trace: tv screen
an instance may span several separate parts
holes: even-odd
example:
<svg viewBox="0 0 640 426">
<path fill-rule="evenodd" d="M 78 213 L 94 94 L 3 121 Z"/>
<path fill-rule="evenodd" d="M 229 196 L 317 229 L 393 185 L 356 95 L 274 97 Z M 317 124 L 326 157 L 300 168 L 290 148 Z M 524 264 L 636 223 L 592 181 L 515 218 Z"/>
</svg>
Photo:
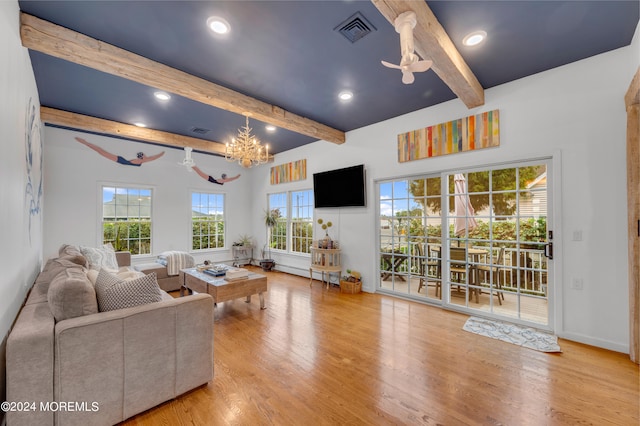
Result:
<svg viewBox="0 0 640 426">
<path fill-rule="evenodd" d="M 354 207 L 365 206 L 365 173 L 364 164 L 350 167 L 333 170 L 313 174 L 314 190 L 314 202 L 316 208 L 341 207 Z"/>
</svg>

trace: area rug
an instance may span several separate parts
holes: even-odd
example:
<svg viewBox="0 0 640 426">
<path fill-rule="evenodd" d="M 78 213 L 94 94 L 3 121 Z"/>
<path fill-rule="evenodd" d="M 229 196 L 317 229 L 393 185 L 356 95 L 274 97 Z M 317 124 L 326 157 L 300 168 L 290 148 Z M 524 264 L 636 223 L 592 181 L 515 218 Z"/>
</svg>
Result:
<svg viewBox="0 0 640 426">
<path fill-rule="evenodd" d="M 504 322 L 474 317 L 470 317 L 463 326 L 463 330 L 473 333 L 532 349 L 543 352 L 562 352 L 557 342 L 557 336 L 530 328 Z"/>
</svg>

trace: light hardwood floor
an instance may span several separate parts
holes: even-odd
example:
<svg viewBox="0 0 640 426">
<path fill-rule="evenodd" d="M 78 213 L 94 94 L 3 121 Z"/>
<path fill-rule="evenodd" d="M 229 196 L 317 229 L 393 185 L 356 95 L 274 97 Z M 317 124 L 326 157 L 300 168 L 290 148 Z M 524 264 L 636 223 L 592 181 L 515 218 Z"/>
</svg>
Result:
<svg viewBox="0 0 640 426">
<path fill-rule="evenodd" d="M 336 286 L 328 290 L 315 281 L 311 289 L 307 279 L 277 272 L 268 273 L 267 310 L 260 310 L 257 295 L 249 305 L 240 299 L 217 305 L 214 329 L 214 380 L 208 384 L 126 421 L 126 425 L 389 425 L 393 424 L 494 425 L 639 425 L 640 369 L 624 355 L 560 339 L 562 354 L 545 354 L 462 331 L 467 316 L 418 303 L 375 294 L 342 295 Z"/>
</svg>

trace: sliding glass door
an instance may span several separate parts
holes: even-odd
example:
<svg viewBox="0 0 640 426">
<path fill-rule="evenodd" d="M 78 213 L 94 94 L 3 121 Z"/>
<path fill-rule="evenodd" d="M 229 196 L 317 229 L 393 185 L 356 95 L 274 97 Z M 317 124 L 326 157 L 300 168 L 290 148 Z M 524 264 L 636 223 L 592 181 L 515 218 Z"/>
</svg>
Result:
<svg viewBox="0 0 640 426">
<path fill-rule="evenodd" d="M 379 229 L 380 251 L 379 255 L 381 278 L 379 287 L 397 294 L 409 295 L 421 298 L 440 299 L 440 292 L 436 290 L 441 279 L 431 264 L 433 254 L 428 251 L 428 242 L 439 244 L 441 237 L 441 225 L 442 219 L 440 214 L 441 192 L 441 178 L 437 176 L 414 179 L 402 179 L 380 183 L 379 187 L 380 199 Z"/>
<path fill-rule="evenodd" d="M 548 160 L 477 170 L 457 171 L 378 182 L 379 206 L 379 249 L 378 258 L 380 274 L 378 291 L 442 304 L 454 309 L 498 317 L 504 317 L 542 325 L 549 324 L 550 261 L 545 254 L 549 252 L 550 218 L 549 174 Z"/>
</svg>

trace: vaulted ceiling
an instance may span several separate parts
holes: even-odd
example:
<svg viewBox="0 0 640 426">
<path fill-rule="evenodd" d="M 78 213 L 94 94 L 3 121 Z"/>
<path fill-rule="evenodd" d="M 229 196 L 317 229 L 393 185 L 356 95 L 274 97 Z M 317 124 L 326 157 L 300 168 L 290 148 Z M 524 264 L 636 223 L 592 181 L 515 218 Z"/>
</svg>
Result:
<svg viewBox="0 0 640 426">
<path fill-rule="evenodd" d="M 483 105 L 485 89 L 628 45 L 639 22 L 640 10 L 638 1 L 406 1 L 402 0 L 340 1 L 297 1 L 20 1 L 22 44 L 29 48 L 45 122 L 54 125 L 149 142 L 219 154 L 244 123 L 243 112 L 251 112 L 252 132 L 276 154 L 320 139 L 335 143 L 345 143 L 345 132 L 457 98 L 470 108 Z M 400 71 L 383 67 L 379 61 L 400 63 L 400 40 L 391 22 L 406 9 L 415 11 L 419 22 L 414 30 L 416 51 L 422 58 L 434 60 L 432 69 L 416 75 L 413 85 L 402 84 Z M 230 33 L 217 35 L 205 26 L 210 15 L 222 17 L 230 24 Z M 468 33 L 483 29 L 488 37 L 476 47 L 464 46 L 462 40 Z M 337 96 L 343 89 L 354 93 L 352 101 L 341 101 Z M 172 95 L 169 101 L 158 101 L 153 94 L 160 90 Z M 277 127 L 273 133 L 265 129 L 266 123 Z M 134 122 L 145 122 L 146 128 L 135 127 Z"/>
</svg>

